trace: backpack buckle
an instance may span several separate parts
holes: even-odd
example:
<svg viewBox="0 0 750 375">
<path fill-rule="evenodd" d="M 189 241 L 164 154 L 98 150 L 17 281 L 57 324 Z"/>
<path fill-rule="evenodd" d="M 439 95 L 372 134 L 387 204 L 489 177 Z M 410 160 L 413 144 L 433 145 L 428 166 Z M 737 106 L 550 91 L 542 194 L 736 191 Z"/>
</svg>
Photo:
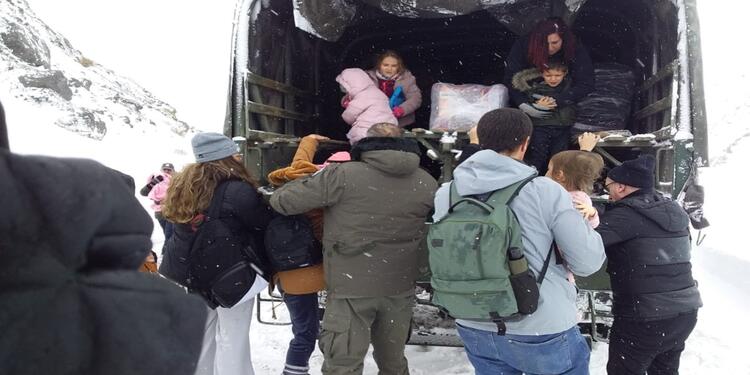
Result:
<svg viewBox="0 0 750 375">
<path fill-rule="evenodd" d="M 491 319 L 490 319 L 497 327 L 497 335 L 502 336 L 506 335 L 506 330 L 507 330 L 504 319 L 495 311 L 493 311 L 489 313 Z"/>
</svg>

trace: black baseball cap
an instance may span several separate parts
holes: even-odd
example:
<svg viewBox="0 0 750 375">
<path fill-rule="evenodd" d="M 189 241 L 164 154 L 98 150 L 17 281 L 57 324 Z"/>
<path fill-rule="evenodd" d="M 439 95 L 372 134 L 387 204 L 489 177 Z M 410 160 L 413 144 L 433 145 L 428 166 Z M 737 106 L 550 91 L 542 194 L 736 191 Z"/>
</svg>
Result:
<svg viewBox="0 0 750 375">
<path fill-rule="evenodd" d="M 161 165 L 161 170 L 170 170 L 174 171 L 175 169 L 172 163 L 165 163 Z"/>
</svg>

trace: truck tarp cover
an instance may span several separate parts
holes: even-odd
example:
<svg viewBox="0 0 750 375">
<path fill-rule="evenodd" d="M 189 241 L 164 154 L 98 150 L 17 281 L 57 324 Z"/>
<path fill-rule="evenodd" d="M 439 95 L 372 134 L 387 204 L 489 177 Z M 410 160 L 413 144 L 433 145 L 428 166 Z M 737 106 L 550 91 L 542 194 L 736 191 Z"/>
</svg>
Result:
<svg viewBox="0 0 750 375">
<path fill-rule="evenodd" d="M 482 10 L 486 10 L 511 30 L 519 34 L 527 32 L 534 22 L 550 14 L 551 3 L 561 3 L 569 14 L 576 12 L 586 0 L 437 0 L 361 0 L 357 1 L 345 0 L 291 0 L 294 2 L 296 26 L 306 31 L 329 41 L 337 41 L 347 27 L 359 18 L 354 16 L 367 17 L 368 10 L 379 10 L 398 17 L 413 18 L 441 18 L 465 15 Z"/>
</svg>

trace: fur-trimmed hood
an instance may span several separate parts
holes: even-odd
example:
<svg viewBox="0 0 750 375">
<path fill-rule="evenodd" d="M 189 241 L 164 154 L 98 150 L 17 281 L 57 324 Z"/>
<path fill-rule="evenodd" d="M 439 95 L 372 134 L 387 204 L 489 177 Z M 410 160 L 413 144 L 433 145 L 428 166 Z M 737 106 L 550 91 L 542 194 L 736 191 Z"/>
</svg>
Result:
<svg viewBox="0 0 750 375">
<path fill-rule="evenodd" d="M 513 88 L 522 92 L 526 92 L 532 88 L 531 81 L 537 80 L 542 77 L 542 73 L 536 68 L 531 68 L 520 71 L 513 76 L 511 81 Z"/>
<path fill-rule="evenodd" d="M 387 137 L 368 137 L 362 139 L 352 148 L 351 152 L 352 160 L 364 162 L 373 167 L 389 174 L 396 175 L 405 175 L 413 173 L 419 166 L 421 152 L 417 143 L 411 139 Z"/>
</svg>

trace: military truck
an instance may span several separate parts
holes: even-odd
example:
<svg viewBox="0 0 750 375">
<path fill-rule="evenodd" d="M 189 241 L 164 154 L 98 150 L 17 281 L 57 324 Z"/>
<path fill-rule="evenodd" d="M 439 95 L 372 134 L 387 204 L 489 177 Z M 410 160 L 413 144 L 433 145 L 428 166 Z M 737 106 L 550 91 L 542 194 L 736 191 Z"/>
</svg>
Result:
<svg viewBox="0 0 750 375">
<path fill-rule="evenodd" d="M 563 18 L 588 50 L 595 65 L 613 63 L 628 67 L 632 72 L 634 90 L 629 107 L 626 128 L 633 136 L 611 137 L 600 142 L 596 149 L 611 166 L 643 153 L 653 154 L 657 159 L 656 188 L 678 200 L 693 183 L 696 168 L 707 164 L 707 133 L 700 42 L 696 0 L 472 0 L 460 1 L 438 0 L 239 0 L 235 14 L 225 132 L 230 137 L 240 137 L 247 165 L 261 180 L 270 171 L 289 164 L 300 137 L 312 133 L 322 134 L 339 141 L 324 142 L 320 151 L 322 155 L 349 148 L 344 135 L 349 127 L 341 120 L 340 93 L 335 77 L 343 69 L 349 67 L 371 68 L 373 55 L 385 49 L 395 49 L 401 53 L 423 92 L 424 103 L 417 113 L 416 128 L 427 128 L 430 111 L 430 87 L 437 82 L 493 84 L 502 82 L 505 59 L 517 38 L 529 32 L 539 20 L 553 15 Z M 596 292 L 610 289 L 606 274 L 601 273 L 594 278 L 581 280 L 582 306 L 588 320 L 582 325 L 595 339 L 606 340 L 606 298 L 598 298 Z M 450 180 L 455 163 L 455 151 L 467 140 L 461 135 L 454 141 L 441 143 L 442 133 L 413 131 L 406 135 L 416 138 L 433 157 L 432 166 L 440 180 Z M 416 324 L 412 342 L 425 343 L 418 338 L 432 336 L 436 324 Z M 421 309 L 429 306 L 429 295 L 420 294 Z M 439 312 L 429 316 L 444 317 Z"/>
</svg>

